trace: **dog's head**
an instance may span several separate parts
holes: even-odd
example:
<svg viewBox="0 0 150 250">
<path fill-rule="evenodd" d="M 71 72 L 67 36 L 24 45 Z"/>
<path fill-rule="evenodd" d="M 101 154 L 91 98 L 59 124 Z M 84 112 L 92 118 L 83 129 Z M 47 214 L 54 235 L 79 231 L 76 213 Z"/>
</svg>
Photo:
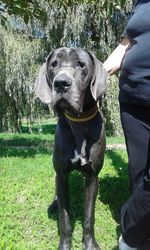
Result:
<svg viewBox="0 0 150 250">
<path fill-rule="evenodd" d="M 92 54 L 82 49 L 78 48 L 67 48 L 63 47 L 55 50 L 49 54 L 46 61 L 41 68 L 35 84 L 35 93 L 44 103 L 51 104 L 54 110 L 70 108 L 77 112 L 82 112 L 85 95 L 87 88 L 90 88 L 92 98 L 96 101 L 106 90 L 106 82 L 108 75 L 101 62 Z"/>
</svg>

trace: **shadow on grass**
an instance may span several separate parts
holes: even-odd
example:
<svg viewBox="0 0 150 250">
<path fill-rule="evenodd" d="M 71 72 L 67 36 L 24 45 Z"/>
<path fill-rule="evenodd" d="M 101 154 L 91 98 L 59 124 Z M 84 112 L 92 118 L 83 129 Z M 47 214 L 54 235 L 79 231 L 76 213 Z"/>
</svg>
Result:
<svg viewBox="0 0 150 250">
<path fill-rule="evenodd" d="M 36 137 L 28 138 L 19 138 L 14 136 L 14 137 L 10 139 L 6 139 L 2 138 L 0 140 L 0 157 L 33 157 L 37 154 L 50 154 L 51 156 L 53 149 L 53 144 L 54 146 L 53 140 L 43 140 Z"/>
<path fill-rule="evenodd" d="M 38 154 L 47 154 L 51 155 L 53 150 L 52 149 L 40 148 L 41 149 L 37 148 L 23 148 L 25 149 L 17 148 L 19 149 L 13 148 L 6 148 L 2 147 L 1 149 L 0 147 L 0 157 L 20 157 L 22 158 L 33 157 Z"/>
<path fill-rule="evenodd" d="M 128 173 L 128 169 L 127 164 L 115 150 L 107 150 L 106 153 L 107 157 L 111 159 L 112 160 L 112 164 L 118 174 L 118 177 L 113 177 L 109 176 L 109 175 L 103 178 L 100 177 L 100 185 L 99 187 L 100 201 L 105 204 L 109 205 L 110 210 L 113 218 L 117 223 L 117 225 L 120 221 L 120 210 L 122 206 L 129 197 L 130 193 L 130 189 Z M 116 231 L 118 237 L 120 234 L 120 228 L 121 227 L 117 226 Z M 115 247 L 114 250 L 119 248 Z"/>
<path fill-rule="evenodd" d="M 55 134 L 56 124 L 43 124 L 40 126 L 38 125 L 34 125 L 34 127 L 32 127 L 32 131 L 33 133 L 37 133 L 42 132 L 42 134 L 49 134 L 53 135 Z M 29 128 L 26 126 L 22 126 L 21 129 L 22 133 L 29 133 Z"/>
<path fill-rule="evenodd" d="M 49 137 L 53 138 L 54 134 L 55 134 L 56 124 L 46 124 L 41 126 L 42 128 L 42 134 L 39 134 L 39 129 L 36 125 L 33 129 L 33 134 L 29 134 L 28 132 L 28 128 L 24 126 L 23 128 L 22 126 L 22 133 L 18 134 L 6 134 L 6 137 L 2 138 L 0 138 L 0 157 L 34 157 L 36 153 L 37 154 L 52 154 L 53 148 L 53 139 L 49 139 L 51 138 Z M 47 139 L 42 139 L 38 137 L 43 134 L 47 134 Z M 23 133 L 27 133 L 27 137 L 25 134 Z"/>
</svg>

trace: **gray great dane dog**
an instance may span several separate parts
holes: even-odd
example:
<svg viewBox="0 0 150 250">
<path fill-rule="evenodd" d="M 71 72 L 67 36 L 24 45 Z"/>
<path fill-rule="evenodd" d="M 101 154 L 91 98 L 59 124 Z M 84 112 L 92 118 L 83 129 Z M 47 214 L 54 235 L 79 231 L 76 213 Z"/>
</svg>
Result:
<svg viewBox="0 0 150 250">
<path fill-rule="evenodd" d="M 83 249 L 90 250 L 96 250 L 100 249 L 95 239 L 94 232 L 94 216 L 95 202 L 98 190 L 98 175 L 103 164 L 105 148 L 105 136 L 103 118 L 101 110 L 98 108 L 97 103 L 106 90 L 106 82 L 108 75 L 101 62 L 92 54 L 80 48 L 69 48 L 63 47 L 53 51 L 48 57 L 46 61 L 41 68 L 35 84 L 35 93 L 44 103 L 51 104 L 54 110 L 58 115 L 58 122 L 55 137 L 55 143 L 53 157 L 53 163 L 56 173 L 56 188 L 59 216 L 59 223 L 60 237 L 59 250 L 67 250 L 71 249 L 71 237 L 72 233 L 70 224 L 69 209 L 69 186 L 68 181 L 69 173 L 75 169 L 82 172 L 85 179 L 84 214 L 83 237 Z"/>
</svg>

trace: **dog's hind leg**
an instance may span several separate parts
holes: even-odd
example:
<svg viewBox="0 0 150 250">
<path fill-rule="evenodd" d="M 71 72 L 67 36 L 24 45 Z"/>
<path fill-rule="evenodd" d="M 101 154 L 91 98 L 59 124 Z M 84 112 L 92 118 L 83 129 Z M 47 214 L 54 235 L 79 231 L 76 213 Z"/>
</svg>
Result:
<svg viewBox="0 0 150 250">
<path fill-rule="evenodd" d="M 58 201 L 56 192 L 58 191 L 56 191 L 57 187 L 56 188 L 57 184 L 56 182 L 57 182 L 55 177 L 55 196 L 52 202 L 48 207 L 47 213 L 48 211 L 48 216 L 50 219 L 51 215 L 52 214 L 56 214 L 58 211 Z"/>
<path fill-rule="evenodd" d="M 84 211 L 84 216 L 83 235 L 83 249 L 86 250 L 100 250 L 100 249 L 95 239 L 94 230 L 94 226 L 95 218 L 94 214 L 95 208 L 95 203 L 98 190 L 98 177 L 93 175 L 89 175 L 87 174 L 85 178 L 85 192 Z"/>
</svg>

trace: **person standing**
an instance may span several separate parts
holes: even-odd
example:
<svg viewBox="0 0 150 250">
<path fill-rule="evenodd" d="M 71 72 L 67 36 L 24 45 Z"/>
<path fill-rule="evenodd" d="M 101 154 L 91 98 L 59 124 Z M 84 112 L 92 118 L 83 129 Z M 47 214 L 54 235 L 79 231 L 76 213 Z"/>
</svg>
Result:
<svg viewBox="0 0 150 250">
<path fill-rule="evenodd" d="M 129 174 L 131 186 L 131 195 L 128 201 L 123 206 L 121 210 L 121 234 L 119 241 L 119 250 L 126 250 L 135 249 L 142 250 L 150 250 L 150 168 L 150 0 L 137 0 L 133 9 L 131 16 L 123 33 L 121 38 L 121 42 L 104 63 L 104 66 L 107 71 L 111 75 L 120 70 L 119 85 L 119 94 L 120 114 L 126 145 L 128 156 L 128 160 Z"/>
</svg>

